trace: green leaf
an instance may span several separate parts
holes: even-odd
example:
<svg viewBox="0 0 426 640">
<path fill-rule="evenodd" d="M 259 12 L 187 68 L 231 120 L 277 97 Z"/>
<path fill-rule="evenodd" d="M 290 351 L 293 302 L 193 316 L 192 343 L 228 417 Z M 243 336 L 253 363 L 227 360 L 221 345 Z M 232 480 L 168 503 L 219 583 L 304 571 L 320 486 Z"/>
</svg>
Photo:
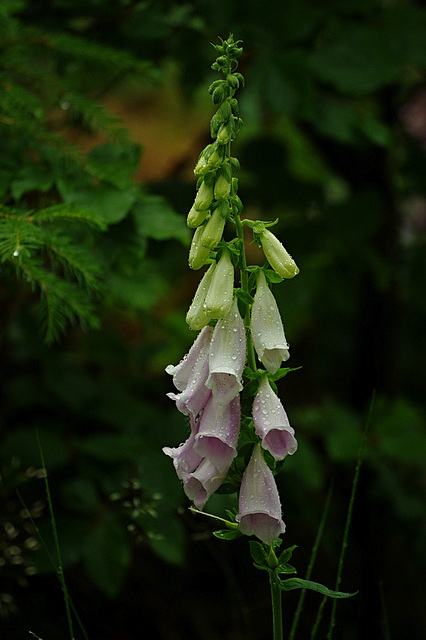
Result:
<svg viewBox="0 0 426 640">
<path fill-rule="evenodd" d="M 238 289 L 236 293 L 236 294 L 239 299 L 245 303 L 250 305 L 253 304 L 254 300 L 252 296 L 246 292 L 241 290 L 242 289 Z"/>
<path fill-rule="evenodd" d="M 136 225 L 137 231 L 141 236 L 161 240 L 175 239 L 180 241 L 186 246 L 189 244 L 190 232 L 186 225 L 185 218 L 177 214 L 171 207 L 163 197 L 154 195 L 152 196 L 143 196 L 136 205 L 133 210 L 133 214 Z"/>
<path fill-rule="evenodd" d="M 214 530 L 213 535 L 219 539 L 224 540 L 233 540 L 240 536 L 241 535 L 238 529 L 228 530 L 230 529 L 224 529 L 222 530 L 215 531 Z"/>
<path fill-rule="evenodd" d="M 333 591 L 322 585 L 318 583 L 298 578 L 290 578 L 288 579 L 279 581 L 279 587 L 284 591 L 299 589 L 307 589 L 315 591 L 332 598 L 348 598 L 354 596 L 359 592 L 349 593 L 337 591 Z"/>
<path fill-rule="evenodd" d="M 283 564 L 280 563 L 275 569 L 275 571 L 279 574 L 283 573 L 284 574 L 296 574 L 297 570 L 291 565 L 287 563 Z"/>
<path fill-rule="evenodd" d="M 140 159 L 140 146 L 134 143 L 118 144 L 105 143 L 97 146 L 90 151 L 88 155 L 88 159 L 95 171 L 98 178 L 120 189 L 126 188 L 131 184 L 131 180 L 133 175 L 137 169 Z"/>
<path fill-rule="evenodd" d="M 18 174 L 11 183 L 10 187 L 14 199 L 19 200 L 23 194 L 33 191 L 40 191 L 45 192 L 52 188 L 54 182 L 52 173 L 45 168 L 34 164 L 22 167 Z"/>
<path fill-rule="evenodd" d="M 291 559 L 293 552 L 297 547 L 297 545 L 292 545 L 294 546 L 289 547 L 282 551 L 278 558 L 280 564 L 285 564 Z"/>
<path fill-rule="evenodd" d="M 250 541 L 250 551 L 252 558 L 256 564 L 260 567 L 268 567 L 268 556 L 263 544 L 259 542 L 255 541 Z"/>
<path fill-rule="evenodd" d="M 84 542 L 83 551 L 87 573 L 99 589 L 111 598 L 117 594 L 123 583 L 131 558 L 130 540 L 122 523 L 110 514 L 95 527 L 86 538 Z"/>
<path fill-rule="evenodd" d="M 93 458 L 107 462 L 115 462 L 123 460 L 132 460 L 138 452 L 142 452 L 145 445 L 141 439 L 137 436 L 125 436 L 121 434 L 102 434 L 74 440 L 74 446 L 80 451 Z"/>
</svg>

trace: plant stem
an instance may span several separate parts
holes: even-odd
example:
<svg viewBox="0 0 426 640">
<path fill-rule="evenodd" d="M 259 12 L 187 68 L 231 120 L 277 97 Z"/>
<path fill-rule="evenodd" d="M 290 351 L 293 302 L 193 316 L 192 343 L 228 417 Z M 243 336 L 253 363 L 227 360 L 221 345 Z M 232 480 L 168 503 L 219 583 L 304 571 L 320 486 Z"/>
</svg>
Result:
<svg viewBox="0 0 426 640">
<path fill-rule="evenodd" d="M 273 572 L 270 572 L 271 603 L 272 605 L 273 631 L 273 640 L 283 640 L 282 613 L 282 597 L 281 590 L 279 586 L 277 575 Z"/>
<path fill-rule="evenodd" d="M 247 268 L 245 249 L 243 225 L 242 224 L 239 215 L 235 215 L 234 219 L 238 240 L 239 238 L 241 254 L 240 252 L 241 267 L 240 274 L 241 290 L 246 293 L 250 294 L 248 279 L 249 278 Z M 256 359 L 250 329 L 250 305 L 246 302 L 246 310 L 244 320 L 246 334 L 247 356 L 248 364 L 253 371 L 257 371 Z"/>
</svg>

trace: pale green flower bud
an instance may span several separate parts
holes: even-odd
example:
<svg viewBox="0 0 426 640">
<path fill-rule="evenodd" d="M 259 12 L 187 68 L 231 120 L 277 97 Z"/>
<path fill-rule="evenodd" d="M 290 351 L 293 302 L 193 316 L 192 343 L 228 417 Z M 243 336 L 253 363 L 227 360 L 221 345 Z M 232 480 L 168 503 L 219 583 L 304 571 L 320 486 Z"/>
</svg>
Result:
<svg viewBox="0 0 426 640">
<path fill-rule="evenodd" d="M 218 143 L 218 144 L 223 145 L 227 144 L 230 140 L 230 129 L 233 127 L 230 127 L 231 123 L 231 120 L 229 123 L 221 125 L 217 133 L 217 137 L 216 139 Z"/>
<path fill-rule="evenodd" d="M 223 161 L 223 150 L 222 152 L 223 147 L 218 146 L 213 152 L 208 159 L 207 164 L 209 170 L 213 170 L 218 168 Z"/>
<path fill-rule="evenodd" d="M 196 195 L 194 202 L 194 208 L 198 211 L 203 211 L 209 209 L 213 199 L 213 185 L 208 185 L 203 181 Z"/>
<path fill-rule="evenodd" d="M 186 321 L 190 328 L 194 330 L 201 330 L 208 324 L 212 316 L 209 315 L 206 311 L 205 301 L 216 266 L 214 262 L 206 272 L 200 282 L 197 289 L 192 302 L 186 316 Z"/>
<path fill-rule="evenodd" d="M 216 200 L 220 200 L 228 198 L 230 194 L 231 184 L 223 174 L 221 174 L 216 181 L 214 187 L 214 196 Z"/>
<path fill-rule="evenodd" d="M 209 213 L 208 209 L 204 210 L 197 210 L 193 205 L 188 214 L 187 219 L 187 226 L 191 228 L 196 228 L 200 226 L 204 221 Z"/>
<path fill-rule="evenodd" d="M 204 229 L 202 226 L 199 226 L 194 233 L 190 249 L 189 256 L 189 265 L 192 269 L 197 270 L 201 268 L 204 265 L 210 254 L 210 249 L 202 245 L 201 241 L 201 237 L 203 233 Z"/>
<path fill-rule="evenodd" d="M 275 235 L 271 233 L 268 229 L 264 229 L 260 236 L 261 243 L 265 256 L 271 267 L 280 277 L 290 279 L 299 273 L 299 269 L 294 261 L 282 244 Z"/>
<path fill-rule="evenodd" d="M 204 312 L 211 318 L 216 319 L 220 319 L 226 316 L 229 312 L 232 306 L 233 298 L 234 276 L 234 268 L 231 260 L 229 251 L 225 249 L 213 273 L 204 304 Z"/>
<path fill-rule="evenodd" d="M 204 228 L 201 238 L 201 241 L 204 247 L 208 248 L 209 250 L 213 250 L 218 244 L 222 238 L 224 228 L 226 221 L 226 216 L 223 215 L 225 209 L 227 212 L 230 208 L 224 200 L 224 207 L 218 206 L 213 212 Z"/>
</svg>

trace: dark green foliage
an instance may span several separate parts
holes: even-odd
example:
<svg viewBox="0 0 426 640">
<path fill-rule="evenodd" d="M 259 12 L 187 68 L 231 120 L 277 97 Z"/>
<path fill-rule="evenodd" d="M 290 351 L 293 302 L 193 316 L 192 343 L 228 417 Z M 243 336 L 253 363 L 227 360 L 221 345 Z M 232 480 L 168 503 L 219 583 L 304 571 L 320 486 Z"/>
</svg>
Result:
<svg viewBox="0 0 426 640">
<path fill-rule="evenodd" d="M 256 588 L 258 572 L 248 565 L 240 536 L 228 544 L 210 539 L 211 527 L 201 518 L 176 514 L 183 501 L 181 487 L 161 448 L 175 432 L 177 447 L 189 429 L 164 396 L 171 388 L 163 367 L 178 362 L 193 339 L 183 320 L 198 279 L 186 271 L 188 233 L 184 221 L 193 197 L 193 185 L 178 167 L 154 185 L 142 185 L 132 180 L 142 155 L 121 122 L 97 100 L 132 76 L 133 86 L 144 87 L 160 78 L 165 61 L 173 61 L 177 83 L 190 106 L 202 92 L 210 110 L 212 43 L 231 32 L 245 44 L 239 67 L 247 83 L 240 87 L 240 112 L 245 124 L 238 137 L 239 189 L 247 214 L 278 222 L 274 230 L 300 265 L 300 276 L 275 290 L 291 348 L 291 368 L 303 368 L 276 382 L 299 443 L 298 453 L 285 461 L 278 476 L 287 528 L 285 546 L 298 542 L 299 574 L 303 575 L 331 477 L 336 483 L 314 574 L 333 586 L 338 554 L 366 408 L 375 388 L 377 398 L 356 497 L 342 586 L 360 593 L 336 608 L 336 637 L 383 637 L 381 599 L 388 612 L 390 637 L 420 638 L 426 623 L 423 604 L 425 552 L 424 467 L 425 450 L 424 363 L 426 320 L 424 226 L 426 164 L 423 89 L 425 68 L 425 9 L 420 2 L 337 1 L 331 0 L 176 2 L 3 0 L 0 4 L 0 415 L 2 471 L 19 458 L 22 470 L 40 466 L 34 429 L 38 428 L 48 470 L 68 584 L 93 640 L 115 634 L 124 640 L 141 621 L 154 637 L 199 638 L 199 610 L 212 638 L 261 638 L 269 611 L 268 595 Z M 1 591 L 13 593 L 20 615 L 3 622 L 7 639 L 27 637 L 29 628 L 44 639 L 64 636 L 62 602 L 35 627 L 36 611 L 42 611 L 61 589 L 48 583 L 50 567 L 41 550 L 30 557 L 40 572 L 22 592 L 5 578 Z M 299 635 L 308 638 L 320 596 L 308 593 Z M 25 501 L 31 505 L 45 496 L 42 479 L 35 477 L 25 485 Z M 14 485 L 2 474 L 1 499 L 6 506 L 16 502 Z M 74 131 L 97 136 L 87 153 L 72 142 Z M 221 516 L 236 494 L 215 496 L 211 510 Z M 205 117 L 206 140 L 194 142 L 193 157 L 208 140 L 209 110 Z M 19 524 L 20 505 L 15 506 L 7 520 Z M 287 614 L 297 597 L 289 592 L 284 598 Z M 50 522 L 44 516 L 41 530 L 49 543 Z M 244 598 L 238 595 L 231 571 L 238 575 Z M 156 584 L 162 596 L 157 610 L 154 596 Z M 157 563 L 151 549 L 172 564 Z M 168 594 L 168 623 L 164 615 L 164 594 Z M 243 611 L 256 611 L 247 624 Z M 112 599 L 101 607 L 103 593 Z"/>
</svg>

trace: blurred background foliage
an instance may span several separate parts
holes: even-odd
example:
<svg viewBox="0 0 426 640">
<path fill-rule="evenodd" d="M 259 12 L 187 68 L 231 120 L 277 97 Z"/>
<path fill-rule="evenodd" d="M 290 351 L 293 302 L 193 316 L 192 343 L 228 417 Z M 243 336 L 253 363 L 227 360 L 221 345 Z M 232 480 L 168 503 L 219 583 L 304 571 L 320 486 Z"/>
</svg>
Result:
<svg viewBox="0 0 426 640">
<path fill-rule="evenodd" d="M 246 46 L 240 69 L 247 81 L 238 98 L 245 125 L 234 148 L 241 162 L 240 191 L 247 216 L 280 221 L 274 229 L 302 269 L 299 277 L 275 289 L 292 349 L 291 365 L 304 367 L 281 381 L 280 392 L 300 443 L 298 453 L 287 461 L 279 481 L 286 524 L 285 544 L 299 544 L 295 563 L 303 577 L 329 487 L 333 483 L 332 504 L 313 578 L 333 586 L 355 464 L 371 397 L 376 392 L 373 419 L 366 445 L 342 587 L 360 594 L 338 606 L 336 638 L 422 638 L 425 629 L 426 441 L 423 362 L 426 344 L 425 250 L 426 216 L 426 11 L 420 2 L 396 0 L 287 0 L 283 3 L 230 0 L 179 2 L 172 0 L 0 0 L 0 42 L 0 397 L 0 626 L 6 639 L 25 638 L 31 630 L 45 640 L 67 636 L 60 586 L 40 544 L 38 530 L 50 551 L 53 547 L 36 431 L 43 448 L 70 592 L 91 640 L 133 640 L 148 632 L 166 640 L 269 638 L 269 587 L 248 561 L 247 540 L 224 543 L 211 537 L 212 524 L 189 514 L 181 487 L 160 447 L 176 445 L 186 437 L 187 423 L 164 396 L 171 388 L 163 367 L 178 362 L 194 338 L 183 320 L 200 275 L 187 268 L 188 232 L 184 222 L 196 191 L 192 169 L 209 136 L 212 43 L 232 32 Z M 320 600 L 316 594 L 308 594 L 299 637 L 308 637 Z M 220 514 L 235 498 L 215 495 L 209 509 Z M 293 592 L 285 598 L 286 625 L 297 602 Z M 263 260 L 255 246 L 247 244 L 251 263 Z"/>
</svg>

